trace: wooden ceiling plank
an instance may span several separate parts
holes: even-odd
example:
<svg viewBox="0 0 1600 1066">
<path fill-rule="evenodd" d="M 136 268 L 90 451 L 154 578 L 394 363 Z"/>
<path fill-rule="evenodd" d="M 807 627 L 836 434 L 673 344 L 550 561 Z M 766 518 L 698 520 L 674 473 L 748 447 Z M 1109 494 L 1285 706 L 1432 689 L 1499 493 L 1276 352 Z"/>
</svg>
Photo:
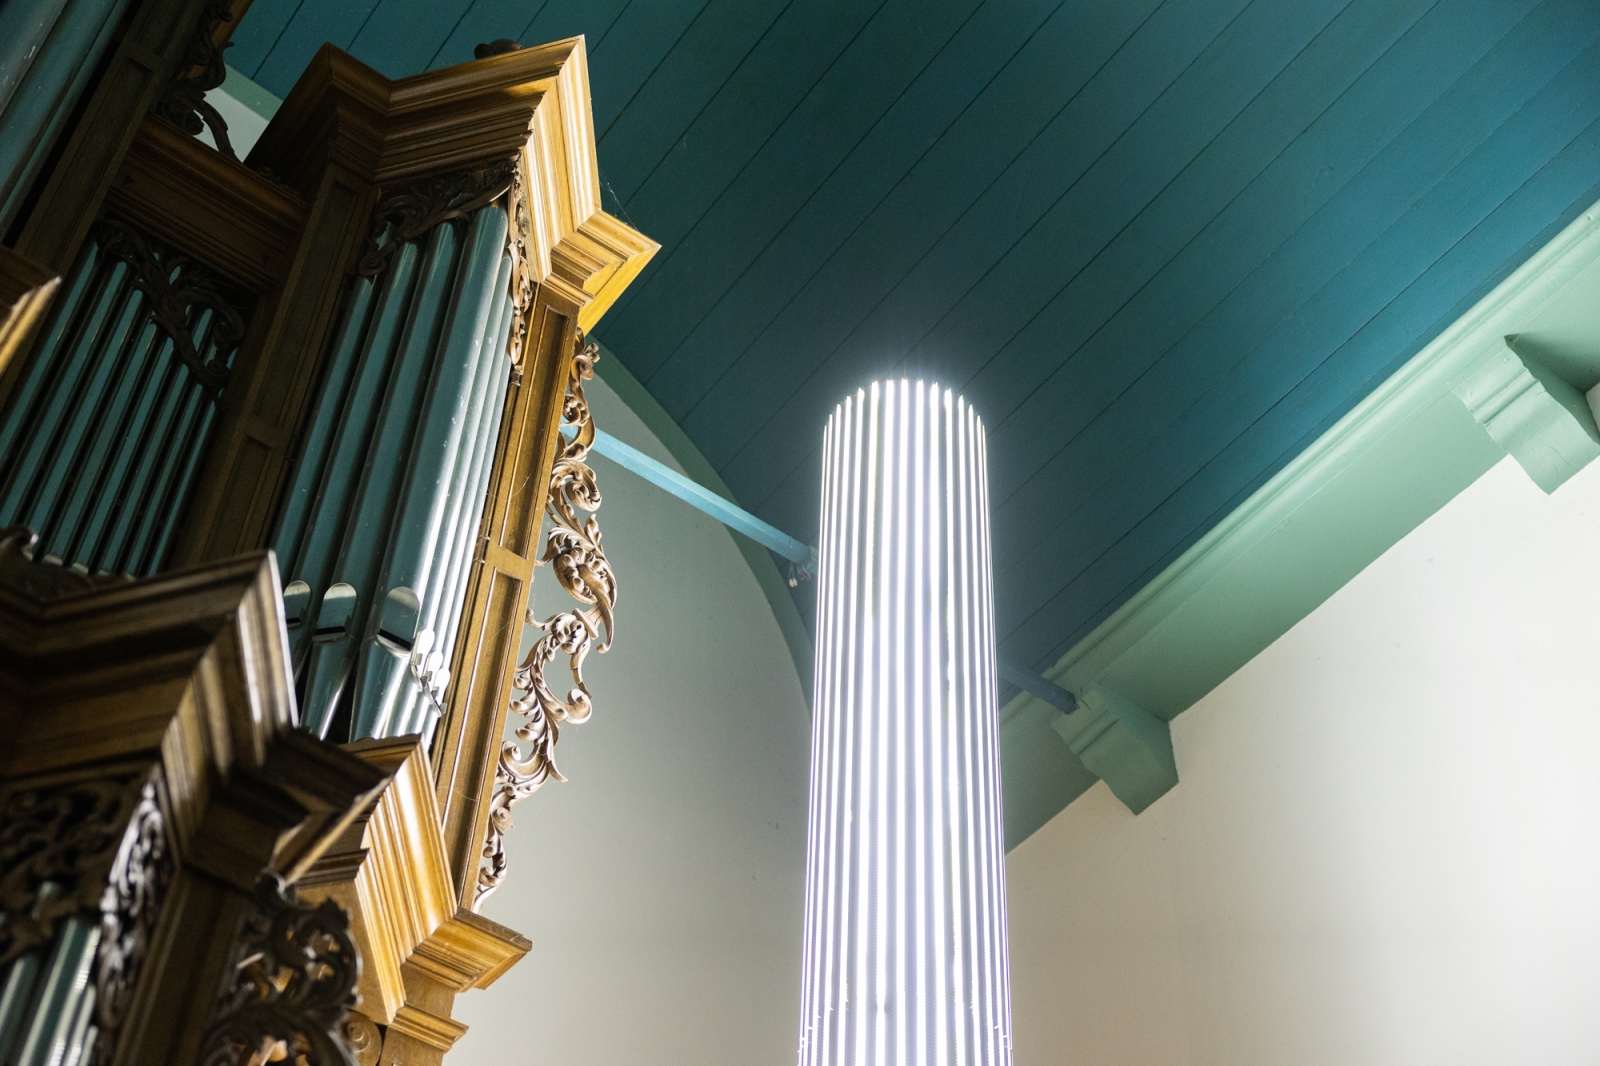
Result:
<svg viewBox="0 0 1600 1066">
<path fill-rule="evenodd" d="M 1135 28 L 1154 0 L 1089 10 L 1045 0 L 987 4 L 976 21 L 893 108 L 884 123 L 744 270 L 686 338 L 664 360 L 648 345 L 628 358 L 652 378 L 650 387 L 665 390 L 681 377 L 695 377 L 697 386 L 681 390 L 687 399 L 671 407 L 680 418 L 797 291 L 926 158 L 926 172 L 944 168 L 947 195 L 957 194 L 958 166 L 1000 166 L 988 154 L 977 158 L 952 146 L 965 134 L 975 143 L 1004 118 L 1025 131 L 1042 127 L 1097 66 L 1097 49 L 1109 50 Z M 648 331 L 642 329 L 647 313 L 619 314 L 612 336 L 631 353 Z M 982 85 L 975 93 L 965 80 L 972 75 Z M 1048 77 L 1059 68 L 1069 72 L 1069 78 Z"/>
<path fill-rule="evenodd" d="M 1167 270 L 1163 285 L 1150 287 L 1119 316 L 1116 329 L 1104 330 L 1067 363 L 1024 372 L 1034 390 L 1018 411 L 994 431 L 997 442 L 1033 441 L 1040 427 L 1076 434 L 1097 414 L 1080 404 L 1095 396 L 1110 404 L 1154 365 L 1192 384 L 1183 367 L 1202 362 L 1223 370 L 1279 323 L 1448 174 L 1451 169 L 1539 90 L 1572 53 L 1545 32 L 1527 32 L 1531 19 L 1498 38 L 1469 69 L 1450 81 L 1437 96 L 1240 282 L 1217 303 L 1214 294 L 1242 262 L 1223 263 L 1188 251 L 1189 271 Z M 1233 211 L 1235 233 L 1216 232 L 1215 243 L 1238 249 L 1263 229 L 1262 214 L 1287 231 L 1293 201 L 1263 204 L 1256 212 Z M 1009 467 L 995 482 L 995 498 L 1003 500 L 1051 458 L 1042 454 Z M 1428 99 L 1414 74 L 1425 57 L 1411 53 L 1412 62 L 1387 64 L 1400 78 L 1399 88 Z M 1415 276 L 1429 264 L 1409 250 L 1382 268 Z M 1033 343 L 1059 323 L 1059 316 L 1047 315 L 1032 324 Z M 1454 19 L 1457 26 L 1476 20 L 1486 32 L 1496 27 L 1488 19 L 1506 6 L 1491 3 L 1480 20 Z M 1370 121 L 1350 124 L 1352 141 Z M 1150 302 L 1160 289 L 1169 298 L 1161 305 Z"/>
<path fill-rule="evenodd" d="M 674 351 L 724 293 L 796 215 L 853 158 L 870 153 L 884 133 L 885 118 L 915 86 L 927 78 L 931 65 L 965 35 L 974 16 L 974 0 L 890 0 L 716 201 L 672 238 L 667 262 L 654 268 L 647 291 L 629 301 L 631 321 L 653 323 L 649 332 L 631 331 L 628 344 L 642 362 L 655 364 Z M 678 385 L 693 389 L 695 375 L 664 376 L 657 385 L 670 410 L 685 408 Z M 949 110 L 918 116 L 925 124 L 949 120 Z M 1037 5 L 1017 4 L 1017 10 L 1031 14 Z"/>
<path fill-rule="evenodd" d="M 1600 65 L 1570 62 L 1560 76 L 1539 86 L 1548 73 L 1528 61 L 1527 48 L 1497 49 L 1501 80 L 1481 65 L 1471 83 L 1481 94 L 1446 94 L 1431 121 L 1417 123 L 1323 209 L 1284 249 L 1294 249 L 1276 270 L 1259 270 L 1223 302 L 1232 315 L 1213 316 L 1158 358 L 1085 419 L 1082 432 L 1037 470 L 1027 487 L 1034 499 L 1065 500 L 1085 497 L 1084 483 L 1116 476 L 1106 469 L 1139 452 L 1165 427 L 1177 422 L 1196 427 L 1191 436 L 1215 428 L 1218 448 L 1227 437 L 1224 427 L 1240 410 L 1242 395 L 1205 408 L 1196 405 L 1206 392 L 1231 378 L 1248 378 L 1252 369 L 1289 378 L 1280 395 L 1305 373 L 1306 359 L 1325 359 L 1352 331 L 1348 319 L 1359 323 L 1425 276 L 1436 260 L 1577 135 L 1600 108 Z M 1021 502 L 1000 507 L 1009 550 L 1029 551 L 1059 517 L 1041 521 Z M 1564 56 L 1555 41 L 1539 39 L 1539 52 L 1559 64 Z M 1091 373 L 1078 373 L 1077 392 L 1099 391 Z M 1100 364 L 1113 372 L 1129 369 L 1127 359 Z M 1581 34 L 1565 33 L 1561 39 L 1582 44 Z M 1409 188 L 1409 203 L 1396 195 Z"/>
<path fill-rule="evenodd" d="M 824 188 L 769 246 L 661 367 L 640 366 L 653 375 L 652 387 L 687 374 L 704 383 L 692 392 L 697 401 L 799 291 L 877 211 L 916 200 L 924 216 L 908 210 L 907 217 L 923 227 L 954 216 L 970 197 L 964 186 L 991 181 L 1011 157 L 991 145 L 995 130 L 1009 126 L 1015 140 L 1029 140 L 1047 124 L 1156 6 L 1156 0 L 1103 7 L 1061 6 L 1035 30 L 998 28 L 1003 40 L 1017 42 L 1014 50 L 987 59 L 1001 65 L 975 94 L 963 85 L 967 74 L 992 71 L 976 60 L 963 67 L 938 66 L 896 117 L 896 126 L 880 131 L 840 179 Z M 963 42 L 984 40 L 975 33 L 963 33 Z M 937 124 L 922 128 L 918 119 L 937 119 Z M 688 412 L 692 402 L 677 409 L 678 418 Z M 879 262 L 878 271 L 892 270 L 892 264 Z M 1007 4 L 1004 10 L 1021 10 L 1025 5 Z"/>
<path fill-rule="evenodd" d="M 1190 531 L 1165 550 L 1180 550 L 1199 535 L 1220 503 L 1249 489 L 1288 462 L 1306 441 L 1305 425 L 1327 425 L 1351 408 L 1402 359 L 1431 340 L 1459 293 L 1455 264 L 1445 262 L 1395 294 L 1362 304 L 1354 291 L 1371 262 L 1358 261 L 1349 272 L 1348 284 L 1318 296 L 1332 315 L 1351 307 L 1347 317 L 1359 326 L 1331 352 L 1320 344 L 1296 361 L 1290 357 L 1293 340 L 1252 355 L 1253 365 L 1221 382 L 1204 398 L 1201 416 L 1175 425 L 1148 447 L 1134 452 L 1132 462 L 1116 464 L 1128 482 L 1084 495 L 1070 519 L 1040 544 L 1039 553 L 1049 554 L 1059 545 L 1085 540 L 1093 512 L 1102 507 L 1129 511 L 1118 520 L 1131 527 L 1154 520 L 1153 527 Z M 1503 202 L 1445 254 L 1469 270 L 1482 258 L 1526 246 L 1528 230 L 1541 224 L 1549 189 Z M 1540 179 L 1565 177 L 1567 188 L 1583 187 L 1579 204 L 1589 202 L 1592 177 L 1600 160 L 1600 126 L 1592 126 L 1585 150 L 1542 169 Z M 1006 578 L 1022 590 L 1029 579 L 1024 567 Z M 1079 559 L 1075 565 L 1082 571 L 1100 560 Z M 1153 464 L 1165 464 L 1168 470 L 1153 476 Z M 1198 428 L 1208 421 L 1214 430 L 1204 433 Z M 1388 249 L 1374 249 L 1373 262 Z M 1382 304 L 1374 314 L 1371 302 Z"/>
<path fill-rule="evenodd" d="M 252 79 L 285 27 L 307 0 L 253 0 L 245 18 L 240 21 L 234 34 L 232 46 L 225 52 L 226 62 Z"/>
<path fill-rule="evenodd" d="M 1130 268 L 1141 264 L 1147 272 L 1170 258 L 1316 115 L 1311 89 L 1347 86 L 1411 20 L 1393 12 L 1408 5 L 1377 3 L 1379 19 L 1371 19 L 1373 5 L 1363 5 L 1369 18 L 1342 23 L 1339 33 L 1319 35 L 1284 67 L 1265 89 L 1231 122 L 1127 225 L 1107 245 L 1129 249 L 1108 284 L 1125 284 L 1134 292 L 1145 279 Z M 957 276 L 970 268 L 932 255 L 916 272 L 926 290 L 938 295 L 932 303 L 908 282 L 878 309 L 796 399 L 741 451 L 729 471 L 782 468 L 785 458 L 774 450 L 793 434 L 786 423 L 846 386 L 868 350 L 892 343 L 894 322 L 937 321 L 940 306 L 954 300 L 931 281 L 944 269 Z M 981 373 L 994 348 L 994 340 L 982 335 L 938 346 L 937 352 L 907 353 L 904 341 L 899 346 L 895 370 L 935 372 L 979 403 L 991 428 L 999 425 L 1015 402 Z M 1120 225 L 1120 220 L 1094 206 L 1067 211 L 1068 233 L 1058 235 L 1038 272 L 1045 278 L 1060 277 L 1048 259 L 1064 255 L 1077 227 Z M 1097 292 L 1076 309 L 1087 318 L 1114 304 L 1113 294 Z M 992 318 L 982 325 L 986 334 L 994 335 L 1015 317 L 1014 307 L 998 310 L 1000 328 Z M 1074 347 L 1058 332 L 1045 343 L 1043 354 L 1059 354 Z M 1222 49 L 1212 62 L 1232 70 L 1238 57 Z M 1150 136 L 1167 139 L 1169 129 L 1153 129 Z M 1413 17 L 1426 7 L 1426 0 L 1415 0 Z M 1156 211 L 1157 205 L 1176 202 L 1176 209 Z M 1138 225 L 1148 214 L 1152 224 Z"/>
<path fill-rule="evenodd" d="M 685 132 L 745 60 L 784 9 L 784 0 L 753 0 L 747 3 L 711 3 L 685 29 L 669 51 L 651 57 L 653 64 L 621 74 L 630 91 L 626 97 L 613 102 L 604 125 L 597 124 L 599 149 L 609 192 L 618 204 L 626 204 L 638 181 L 670 151 L 681 146 Z M 617 57 L 619 69 L 638 46 L 629 41 Z M 629 303 L 631 294 L 624 294 L 618 313 Z"/>
<path fill-rule="evenodd" d="M 714 464 L 725 465 L 751 435 L 751 429 L 777 410 L 890 291 L 896 279 L 943 236 L 930 230 L 923 195 L 903 220 L 882 213 L 839 250 L 827 266 L 742 355 L 683 423 Z M 1049 203 L 1096 159 L 1169 86 L 1244 5 L 1244 0 L 1196 0 L 1157 11 L 1001 176 L 976 199 L 986 204 Z M 966 215 L 974 200 L 968 187 L 956 217 Z M 729 409 L 741 412 L 738 421 L 728 418 Z M 894 270 L 883 270 L 885 259 L 896 263 Z M 1053 191 L 1038 195 L 1040 183 Z"/>
<path fill-rule="evenodd" d="M 426 72 L 443 36 L 442 28 L 457 24 L 473 0 L 382 0 L 346 48 L 351 55 L 393 79 Z M 473 58 L 470 52 L 459 62 L 465 62 Z"/>
<path fill-rule="evenodd" d="M 682 91 L 697 101 L 690 114 L 719 86 L 747 48 L 745 36 L 753 33 L 752 40 L 778 15 L 777 5 L 769 0 L 731 4 L 696 1 L 671 5 L 630 5 L 607 38 L 608 46 L 601 54 L 605 78 L 598 84 L 595 99 L 597 140 L 609 166 L 611 153 L 620 148 L 615 138 L 606 149 L 605 138 L 630 111 L 680 103 L 672 98 Z M 682 130 L 671 121 L 667 136 Z M 652 131 L 635 128 L 635 134 Z"/>
<path fill-rule="evenodd" d="M 1547 231 L 1548 205 L 1554 198 L 1574 198 L 1559 223 L 1575 217 L 1600 194 L 1600 122 L 1594 122 L 1553 161 L 1539 168 L 1536 174 L 1444 254 L 1439 265 L 1388 302 L 1335 351 L 1322 357 L 1312 371 L 1282 394 L 1272 404 L 1238 404 L 1256 411 L 1228 429 L 1221 444 L 1204 447 L 1201 463 L 1165 485 L 1150 474 L 1140 474 L 1140 482 L 1158 482 L 1141 499 L 1160 498 L 1156 507 L 1124 509 L 1126 492 L 1104 491 L 1080 508 L 1071 526 L 1039 551 L 1048 555 L 1056 544 L 1089 540 L 1100 523 L 1130 529 L 1130 537 L 1092 558 L 1069 561 L 1094 593 L 1075 591 L 1072 582 L 1032 613 L 1018 610 L 1027 627 L 1058 638 L 1084 633 L 1126 597 L 1120 588 L 1143 579 L 1132 561 L 1136 558 L 1172 558 L 1189 547 L 1261 483 L 1296 458 L 1319 432 L 1349 412 L 1414 352 L 1431 343 L 1443 327 L 1459 318 L 1460 280 L 1486 259 L 1503 264 L 1496 282 L 1521 261 L 1507 256 L 1537 245 Z M 1176 459 L 1195 444 L 1196 434 L 1171 434 L 1160 449 L 1146 450 L 1139 459 L 1139 470 L 1153 470 L 1153 464 L 1182 465 Z M 997 574 L 997 584 L 1025 591 L 1027 574 Z M 1506 144 L 1486 145 L 1481 154 L 1487 161 L 1506 155 Z M 1481 174 L 1470 171 L 1459 176 L 1461 188 L 1470 188 Z M 1219 395 L 1218 403 L 1241 400 L 1241 390 Z M 1368 265 L 1360 262 L 1349 273 L 1356 284 Z M 1442 201 L 1463 195 L 1459 188 L 1440 191 Z M 1059 638 L 1050 651 L 1058 656 L 1070 643 Z M 1331 298 L 1336 303 L 1349 299 L 1346 293 Z"/>
<path fill-rule="evenodd" d="M 630 213 L 676 237 L 713 202 L 798 105 L 882 4 L 883 0 L 861 3 L 842 0 L 823 4 L 791 4 L 766 28 L 714 92 L 681 102 L 651 94 L 633 122 L 650 122 L 656 115 L 663 131 L 634 151 L 607 144 L 607 176 Z M 685 125 L 682 114 L 699 99 L 706 101 Z"/>
<path fill-rule="evenodd" d="M 902 359 L 911 366 L 939 361 L 981 401 L 995 430 L 1050 370 L 1068 358 L 1110 311 L 1136 293 L 1151 272 L 1173 256 L 1263 168 L 1271 163 L 1315 117 L 1339 84 L 1281 77 L 1309 52 L 1346 5 L 1337 1 L 1314 6 L 1252 6 L 1219 36 L 1160 100 L 1156 101 L 1094 165 L 1022 234 L 999 221 L 1000 204 L 963 221 L 965 247 L 951 240 L 923 265 L 920 281 L 899 303 L 901 312 L 930 324 Z M 1412 5 L 1363 5 L 1365 18 L 1346 28 L 1378 41 L 1392 39 L 1411 20 L 1392 11 Z M 1193 209 L 1157 233 L 1134 224 L 1158 202 L 1192 189 L 1199 194 Z M 1012 367 L 1028 384 L 981 374 L 1013 337 L 1029 334 Z M 1106 277 L 1093 268 L 1111 248 L 1131 245 L 1141 254 L 1134 269 Z M 1240 162 L 1225 179 L 1203 164 L 1218 141 Z M 1344 83 L 1381 54 L 1381 44 L 1359 48 Z M 1038 322 L 1054 307 L 1073 319 L 1073 329 L 1038 329 Z M 1072 289 L 1091 278 L 1107 288 L 1086 299 Z M 1350 38 L 1338 34 L 1342 53 L 1349 54 Z M 1006 240 L 1014 242 L 998 256 L 994 250 Z"/>
<path fill-rule="evenodd" d="M 253 71 L 245 71 L 250 78 L 281 99 L 286 98 L 300 75 L 325 42 L 346 50 L 380 0 L 353 0 L 349 3 L 331 4 L 306 0 L 293 13 Z M 242 21 L 239 28 L 241 34 L 266 31 L 266 26 L 255 21 L 266 13 L 254 6 L 251 14 Z"/>
</svg>

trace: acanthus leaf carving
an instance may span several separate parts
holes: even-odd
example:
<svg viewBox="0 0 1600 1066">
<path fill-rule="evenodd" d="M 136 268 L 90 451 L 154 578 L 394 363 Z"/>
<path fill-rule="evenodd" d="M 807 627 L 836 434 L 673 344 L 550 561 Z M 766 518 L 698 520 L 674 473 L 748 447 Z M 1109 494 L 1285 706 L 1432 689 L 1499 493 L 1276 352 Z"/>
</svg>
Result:
<svg viewBox="0 0 1600 1066">
<path fill-rule="evenodd" d="M 52 941 L 59 926 L 70 917 L 99 913 L 107 875 L 116 857 L 140 791 L 125 778 L 108 777 L 16 789 L 0 807 L 0 929 L 0 969 L 17 958 Z"/>
<path fill-rule="evenodd" d="M 521 381 L 522 361 L 535 297 L 538 287 L 530 257 L 533 238 L 531 220 L 520 165 L 514 169 L 511 195 L 508 201 L 508 248 L 512 261 L 510 280 L 510 298 L 513 310 L 506 351 L 512 364 L 515 380 Z"/>
<path fill-rule="evenodd" d="M 176 864 L 169 844 L 157 775 L 152 774 L 142 787 L 101 896 L 101 932 L 94 969 L 96 993 L 94 1009 L 98 1033 L 92 1054 L 95 1065 L 112 1061 L 116 1040 L 137 986 L 138 978 L 155 931 Z"/>
<path fill-rule="evenodd" d="M 345 1037 L 349 1013 L 356 1003 L 361 960 L 349 930 L 349 914 L 331 899 L 314 906 L 301 902 L 293 886 L 274 873 L 262 874 L 236 943 L 234 973 L 225 986 L 203 1048 L 203 1066 L 251 1066 L 283 1060 L 305 1066 L 357 1066 L 357 1059 Z"/>
<path fill-rule="evenodd" d="M 218 28 L 233 21 L 233 0 L 210 0 L 202 10 L 201 17 L 185 49 L 180 66 L 152 109 L 155 114 L 173 123 L 189 135 L 196 136 L 209 127 L 218 150 L 229 158 L 238 159 L 229 139 L 227 122 L 205 98 L 205 93 L 223 85 L 227 73 L 223 52 L 234 43 L 230 39 L 219 46 L 216 42 Z"/>
<path fill-rule="evenodd" d="M 592 377 L 599 347 L 579 333 L 563 406 L 563 427 L 574 431 L 562 440 L 552 470 L 545 511 L 551 525 L 540 564 L 548 563 L 563 591 L 583 605 L 539 620 L 528 610 L 525 621 L 543 632 L 514 674 L 514 687 L 525 694 L 512 700 L 509 709 L 525 720 L 513 731 L 517 741 L 505 742 L 498 760 L 486 842 L 474 902 L 475 910 L 504 880 L 508 866 L 504 839 L 512 824 L 511 808 L 553 779 L 565 780 L 555 765 L 554 750 L 563 724 L 581 724 L 593 714 L 592 697 L 582 671 L 590 652 L 605 653 L 613 643 L 617 583 L 603 549 L 595 513 L 602 503 L 593 469 L 586 462 L 596 432 L 582 385 Z M 546 669 L 560 656 L 565 656 L 575 683 L 564 698 L 555 694 L 546 678 Z"/>
<path fill-rule="evenodd" d="M 367 244 L 368 250 L 357 266 L 358 276 L 376 277 L 387 269 L 396 251 L 407 242 L 421 237 L 441 222 L 464 218 L 499 199 L 512 189 L 518 170 L 517 159 L 510 158 L 429 177 L 384 193 L 375 208 Z"/>
</svg>

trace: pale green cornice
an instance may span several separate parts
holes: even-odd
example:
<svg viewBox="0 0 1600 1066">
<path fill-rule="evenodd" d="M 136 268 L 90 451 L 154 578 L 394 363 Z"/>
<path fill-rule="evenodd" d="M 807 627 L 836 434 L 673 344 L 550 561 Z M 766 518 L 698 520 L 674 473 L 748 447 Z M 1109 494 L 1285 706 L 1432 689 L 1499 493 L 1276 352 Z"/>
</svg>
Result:
<svg viewBox="0 0 1600 1066">
<path fill-rule="evenodd" d="M 1580 391 L 1600 380 L 1600 209 L 1600 204 L 1583 214 L 1064 656 L 1045 676 L 1083 697 L 1096 684 L 1166 725 L 1303 618 L 1375 559 L 1510 452 L 1548 489 L 1592 456 L 1594 424 Z M 1007 777 L 1007 836 L 1012 844 L 1028 836 L 1088 786 L 1065 740 L 1093 733 L 1107 749 L 1137 755 L 1136 742 L 1158 755 L 1163 742 L 1139 735 L 1113 714 L 1080 728 L 1059 720 L 1059 713 L 1023 693 L 1002 708 L 1002 747 Z M 1127 757 L 1101 761 L 1114 794 L 1144 798 L 1162 780 L 1158 761 Z M 1533 408 L 1493 430 L 1495 380 Z M 1473 404 L 1490 425 L 1483 425 L 1468 411 Z"/>
<path fill-rule="evenodd" d="M 1532 480 L 1547 493 L 1552 492 L 1600 454 L 1600 436 L 1587 398 L 1571 383 L 1563 379 L 1540 358 L 1533 343 L 1507 336 L 1505 346 L 1470 373 L 1454 392 L 1492 439 L 1515 458 Z"/>
</svg>

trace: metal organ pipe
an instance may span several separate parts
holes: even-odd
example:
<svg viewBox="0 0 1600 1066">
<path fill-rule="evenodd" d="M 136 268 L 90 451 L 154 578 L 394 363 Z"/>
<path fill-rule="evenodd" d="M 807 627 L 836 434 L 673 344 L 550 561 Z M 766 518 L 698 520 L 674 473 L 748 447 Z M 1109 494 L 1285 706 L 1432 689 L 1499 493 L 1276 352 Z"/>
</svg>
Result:
<svg viewBox="0 0 1600 1066">
<path fill-rule="evenodd" d="M 349 291 L 347 312 L 333 345 L 328 379 L 314 413 L 276 542 L 287 583 L 302 582 L 303 617 L 290 635 L 304 724 L 325 737 L 341 708 L 349 708 L 352 738 L 431 734 L 446 683 L 464 583 L 482 514 L 488 471 L 512 369 L 505 350 L 511 311 L 506 210 L 492 204 L 474 212 L 467 222 L 443 221 L 420 239 L 400 243 L 376 277 L 356 277 Z"/>
</svg>

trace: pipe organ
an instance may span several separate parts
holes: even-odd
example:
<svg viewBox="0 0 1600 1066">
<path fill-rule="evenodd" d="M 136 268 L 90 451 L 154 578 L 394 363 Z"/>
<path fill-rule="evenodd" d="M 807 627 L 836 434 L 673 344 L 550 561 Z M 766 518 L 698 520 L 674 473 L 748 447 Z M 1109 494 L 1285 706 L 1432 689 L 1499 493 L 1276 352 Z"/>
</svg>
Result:
<svg viewBox="0 0 1600 1066">
<path fill-rule="evenodd" d="M 591 517 L 600 500 L 584 461 L 593 432 L 581 391 L 595 355 L 583 336 L 643 267 L 657 245 L 601 210 L 582 39 L 518 49 L 392 82 L 329 45 L 318 53 L 246 159 L 237 158 L 206 92 L 222 82 L 221 51 L 249 0 L 57 0 L 33 23 L 0 8 L 0 730 L 0 1066 L 89 1066 L 140 1062 L 436 1064 L 464 1029 L 450 1017 L 454 997 L 493 982 L 531 948 L 528 939 L 475 913 L 483 895 L 503 880 L 509 807 L 552 777 L 556 725 L 588 716 L 580 665 L 603 627 L 608 647 L 615 587 Z M 517 661 L 531 583 L 542 560 L 580 605 L 547 620 L 529 658 Z M 569 655 L 582 691 L 563 702 L 544 685 L 543 665 Z"/>
</svg>

